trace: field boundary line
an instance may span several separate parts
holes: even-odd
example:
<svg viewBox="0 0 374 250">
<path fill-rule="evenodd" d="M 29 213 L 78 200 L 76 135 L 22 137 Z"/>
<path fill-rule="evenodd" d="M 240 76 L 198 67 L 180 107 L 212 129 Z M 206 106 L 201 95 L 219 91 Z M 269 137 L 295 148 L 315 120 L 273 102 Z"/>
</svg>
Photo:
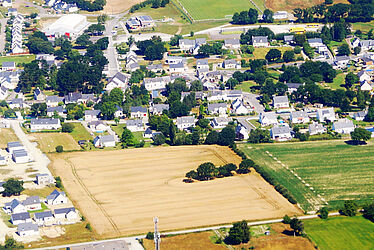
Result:
<svg viewBox="0 0 374 250">
<path fill-rule="evenodd" d="M 263 12 L 257 5 L 253 0 L 248 0 L 261 12 L 259 13 L 263 14 Z"/>
<path fill-rule="evenodd" d="M 72 171 L 73 174 L 81 186 L 82 186 L 86 193 L 93 202 L 97 205 L 114 229 L 116 231 L 117 235 L 120 235 L 120 231 L 115 223 L 104 208 L 103 208 L 98 200 L 91 194 L 86 186 L 79 176 L 76 171 L 75 165 L 67 158 L 65 158 L 65 161 L 67 161 L 71 167 Z"/>
<path fill-rule="evenodd" d="M 172 0 L 171 3 L 186 17 L 190 22 L 191 23 L 195 22 L 194 18 L 192 16 L 185 8 L 178 0 Z M 175 1 L 179 4 L 177 4 L 173 1 Z"/>
</svg>

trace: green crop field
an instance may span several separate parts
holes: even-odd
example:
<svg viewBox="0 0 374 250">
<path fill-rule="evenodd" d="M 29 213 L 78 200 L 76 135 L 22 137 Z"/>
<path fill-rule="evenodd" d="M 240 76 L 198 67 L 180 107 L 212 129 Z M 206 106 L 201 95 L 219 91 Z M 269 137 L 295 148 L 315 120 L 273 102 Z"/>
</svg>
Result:
<svg viewBox="0 0 374 250">
<path fill-rule="evenodd" d="M 304 225 L 305 231 L 312 240 L 317 245 L 319 249 L 363 249 L 374 249 L 374 223 L 360 216 L 354 217 L 340 217 L 330 218 L 326 220 L 317 219 L 313 220 L 305 220 Z"/>
<path fill-rule="evenodd" d="M 329 207 L 336 208 L 341 205 L 344 200 L 348 199 L 352 199 L 364 202 L 374 199 L 373 178 L 374 180 L 374 141 L 369 141 L 367 145 L 361 146 L 354 146 L 346 144 L 343 140 L 337 141 L 320 141 L 300 143 L 281 143 L 256 145 L 250 144 L 239 145 L 245 153 L 263 167 L 280 183 L 290 190 L 300 205 L 306 210 L 314 210 L 328 202 Z"/>
<path fill-rule="evenodd" d="M 220 19 L 224 18 L 229 15 L 233 15 L 235 12 L 239 12 L 245 10 L 249 10 L 247 9 L 256 7 L 248 0 L 229 0 L 231 1 L 223 0 L 174 0 L 180 3 L 188 12 L 195 20 L 214 19 Z M 261 8 L 262 5 L 258 7 Z"/>
</svg>

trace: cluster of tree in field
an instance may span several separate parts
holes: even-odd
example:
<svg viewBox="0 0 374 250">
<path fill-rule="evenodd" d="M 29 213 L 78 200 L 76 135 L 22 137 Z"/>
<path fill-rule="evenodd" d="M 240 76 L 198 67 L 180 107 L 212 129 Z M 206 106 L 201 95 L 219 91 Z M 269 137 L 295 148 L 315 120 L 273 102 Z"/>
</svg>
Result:
<svg viewBox="0 0 374 250">
<path fill-rule="evenodd" d="M 121 140 L 122 146 L 123 148 L 134 147 L 138 148 L 143 147 L 144 147 L 145 143 L 144 140 L 140 140 L 140 141 L 136 139 L 131 131 L 125 127 L 122 133 L 120 140 Z"/>
<path fill-rule="evenodd" d="M 73 4 L 75 3 L 80 10 L 83 10 L 91 12 L 103 10 L 103 9 L 106 4 L 106 0 L 96 0 L 92 1 L 86 0 L 63 0 L 63 2 L 65 2 L 69 4 Z"/>
<path fill-rule="evenodd" d="M 225 238 L 224 241 L 225 244 L 232 245 L 238 245 L 242 243 L 248 243 L 251 237 L 250 232 L 250 227 L 249 229 L 248 224 L 244 219 L 243 221 L 234 223 L 233 225 L 234 226 L 230 228 L 229 233 Z"/>
<path fill-rule="evenodd" d="M 18 242 L 14 239 L 11 237 L 7 236 L 6 235 L 4 244 L 0 244 L 0 250 L 4 250 L 19 249 L 23 249 L 25 248 L 23 244 L 19 242 Z"/>
<path fill-rule="evenodd" d="M 164 45 L 164 44 L 159 36 L 154 36 L 149 40 L 147 40 L 136 42 L 136 44 L 139 50 L 138 49 L 137 54 L 144 55 L 146 60 L 152 60 L 150 61 L 156 60 L 160 60 L 162 59 L 165 52 L 167 51 Z"/>
<path fill-rule="evenodd" d="M 211 180 L 216 178 L 220 178 L 232 176 L 234 171 L 238 174 L 245 174 L 250 173 L 250 167 L 254 167 L 255 163 L 250 159 L 244 159 L 239 165 L 239 167 L 232 163 L 228 163 L 222 166 L 216 167 L 213 163 L 209 162 L 204 163 L 198 166 L 197 170 L 192 170 L 186 173 L 185 177 L 189 179 L 183 181 L 186 182 L 193 182 L 193 180 L 204 181 Z"/>
<path fill-rule="evenodd" d="M 287 215 L 285 215 L 282 222 L 285 224 L 289 224 L 291 228 L 294 232 L 294 236 L 299 235 L 303 235 L 304 233 L 304 225 L 302 221 L 296 217 L 292 218 L 292 219 Z"/>
<path fill-rule="evenodd" d="M 306 23 L 316 22 L 327 23 L 332 23 L 344 19 L 348 22 L 368 22 L 373 19 L 374 9 L 374 4 L 373 0 L 349 0 L 350 4 L 346 4 L 340 3 L 331 5 L 323 4 L 316 5 L 312 7 L 308 8 L 297 8 L 293 10 L 294 15 L 297 19 L 297 22 Z M 333 1 L 327 0 L 328 3 Z"/>
<path fill-rule="evenodd" d="M 23 185 L 23 181 L 17 180 L 12 178 L 8 180 L 3 184 L 3 188 L 2 195 L 5 197 L 9 197 L 15 195 L 17 196 L 21 194 L 22 191 L 24 191 Z"/>
<path fill-rule="evenodd" d="M 249 29 L 246 33 L 242 33 L 240 37 L 240 43 L 244 45 L 248 45 L 248 44 L 252 45 L 252 37 L 255 36 L 267 36 L 269 41 L 275 38 L 275 35 L 273 31 L 266 27 L 260 27 L 257 29 Z"/>
<path fill-rule="evenodd" d="M 134 5 L 130 8 L 130 13 L 133 13 L 138 10 L 143 8 L 149 5 L 151 5 L 152 8 L 156 8 L 165 7 L 168 3 L 169 5 L 170 0 L 146 0 L 142 2 Z"/>
<path fill-rule="evenodd" d="M 210 56 L 211 55 L 220 55 L 223 53 L 223 49 L 222 48 L 223 44 L 220 42 L 216 42 L 212 44 L 207 44 L 201 45 L 198 51 L 198 56 L 202 58 L 205 58 Z"/>
</svg>

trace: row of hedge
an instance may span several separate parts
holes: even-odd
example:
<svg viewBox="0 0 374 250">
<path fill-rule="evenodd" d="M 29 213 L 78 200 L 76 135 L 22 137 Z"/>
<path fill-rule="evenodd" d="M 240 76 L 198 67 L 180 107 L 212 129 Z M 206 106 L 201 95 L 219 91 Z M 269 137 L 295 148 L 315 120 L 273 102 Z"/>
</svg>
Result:
<svg viewBox="0 0 374 250">
<path fill-rule="evenodd" d="M 254 168 L 254 169 L 270 184 L 282 195 L 292 204 L 296 204 L 297 202 L 296 200 L 289 190 L 272 177 L 273 176 L 262 167 L 256 164 L 255 163 Z M 229 146 L 235 153 L 243 159 L 247 159 L 247 157 L 243 151 L 237 148 L 236 144 L 233 144 Z"/>
</svg>

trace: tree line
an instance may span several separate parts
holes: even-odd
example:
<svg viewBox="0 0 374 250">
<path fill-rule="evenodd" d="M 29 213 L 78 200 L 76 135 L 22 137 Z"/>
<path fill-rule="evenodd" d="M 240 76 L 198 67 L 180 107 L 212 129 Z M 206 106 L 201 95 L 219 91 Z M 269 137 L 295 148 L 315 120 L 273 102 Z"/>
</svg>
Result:
<svg viewBox="0 0 374 250">
<path fill-rule="evenodd" d="M 106 4 L 106 0 L 96 0 L 92 1 L 86 0 L 61 0 L 69 4 L 73 4 L 75 3 L 80 10 L 83 10 L 91 12 L 103 10 L 103 9 Z"/>
<path fill-rule="evenodd" d="M 145 7 L 149 5 L 151 5 L 152 8 L 156 8 L 165 7 L 168 3 L 169 5 L 170 0 L 147 0 L 140 3 L 133 5 L 130 9 L 130 13 L 134 13 L 136 11 Z"/>
</svg>

